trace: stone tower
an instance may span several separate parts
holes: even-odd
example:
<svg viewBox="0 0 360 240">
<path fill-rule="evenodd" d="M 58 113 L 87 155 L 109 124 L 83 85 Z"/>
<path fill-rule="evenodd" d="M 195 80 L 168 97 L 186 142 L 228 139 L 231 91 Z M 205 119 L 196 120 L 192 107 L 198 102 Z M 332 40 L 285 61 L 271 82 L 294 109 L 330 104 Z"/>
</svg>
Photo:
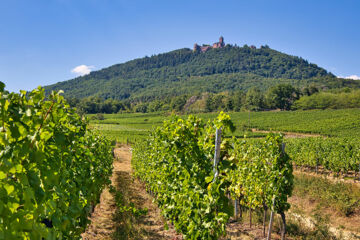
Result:
<svg viewBox="0 0 360 240">
<path fill-rule="evenodd" d="M 223 45 L 224 45 L 224 40 L 223 36 L 220 36 L 219 41 L 220 44 Z"/>
<path fill-rule="evenodd" d="M 198 51 L 200 47 L 197 43 L 195 43 L 193 49 L 194 52 Z"/>
</svg>

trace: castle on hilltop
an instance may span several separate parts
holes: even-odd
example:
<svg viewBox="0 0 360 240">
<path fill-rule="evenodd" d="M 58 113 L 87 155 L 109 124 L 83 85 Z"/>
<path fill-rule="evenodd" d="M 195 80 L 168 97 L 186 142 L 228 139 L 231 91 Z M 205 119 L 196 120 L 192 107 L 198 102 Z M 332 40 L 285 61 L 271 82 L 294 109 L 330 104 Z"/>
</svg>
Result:
<svg viewBox="0 0 360 240">
<path fill-rule="evenodd" d="M 224 39 L 222 36 L 219 38 L 219 42 L 214 43 L 211 47 L 210 45 L 205 45 L 201 46 L 196 43 L 194 45 L 193 51 L 196 52 L 205 52 L 210 49 L 215 48 L 223 48 L 225 46 Z"/>
</svg>

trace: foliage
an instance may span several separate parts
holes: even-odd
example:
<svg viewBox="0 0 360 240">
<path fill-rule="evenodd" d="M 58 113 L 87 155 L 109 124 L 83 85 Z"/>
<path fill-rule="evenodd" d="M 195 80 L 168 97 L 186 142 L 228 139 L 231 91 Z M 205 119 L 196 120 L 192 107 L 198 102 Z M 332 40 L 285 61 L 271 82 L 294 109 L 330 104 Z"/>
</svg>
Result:
<svg viewBox="0 0 360 240">
<path fill-rule="evenodd" d="M 320 134 L 325 136 L 348 137 L 360 137 L 360 124 L 359 126 L 360 113 L 360 109 L 353 109 L 333 110 L 292 111 L 287 111 L 273 112 L 269 111 L 263 112 L 243 112 L 229 113 L 236 127 L 235 133 L 228 133 L 227 137 L 234 136 L 238 138 L 243 138 L 245 134 L 248 138 L 255 137 L 265 137 L 267 133 L 257 132 L 251 132 L 251 128 L 266 130 Z M 148 137 L 149 132 L 153 128 L 160 126 L 163 121 L 170 118 L 167 113 L 134 113 L 104 114 L 105 120 L 91 120 L 91 127 L 99 130 L 104 135 L 113 140 L 124 143 L 139 141 Z M 211 120 L 217 117 L 216 113 L 202 113 L 195 115 L 206 120 Z M 88 117 L 91 119 L 96 115 L 92 114 Z M 185 118 L 189 115 L 183 115 L 182 118 Z"/>
<path fill-rule="evenodd" d="M 318 86 L 331 88 L 345 86 L 360 86 L 359 82 L 337 78 L 325 70 L 298 57 L 287 55 L 269 48 L 254 49 L 247 47 L 229 46 L 219 49 L 212 49 L 204 53 L 197 53 L 185 48 L 157 55 L 137 59 L 121 64 L 117 64 L 98 71 L 94 71 L 87 75 L 70 80 L 51 85 L 46 87 L 47 92 L 54 90 L 64 90 L 66 97 L 84 98 L 92 96 L 104 99 L 115 99 L 119 100 L 130 99 L 136 102 L 144 102 L 187 94 L 192 95 L 198 92 L 211 92 L 215 93 L 238 90 L 247 90 L 253 87 L 257 87 L 264 91 L 270 87 L 282 83 L 287 83 L 299 87 L 304 87 L 314 83 Z"/>
<path fill-rule="evenodd" d="M 115 100 L 109 99 L 105 100 L 98 98 L 91 97 L 82 99 L 69 98 L 70 105 L 77 108 L 79 113 L 114 113 L 127 111 L 128 112 L 140 112 L 144 113 L 149 112 L 167 111 L 184 112 L 211 112 L 224 110 L 227 111 L 235 111 L 248 110 L 257 111 L 267 109 L 295 110 L 298 109 L 304 110 L 311 109 L 326 109 L 330 108 L 334 109 L 355 108 L 360 106 L 360 90 L 355 90 L 351 91 L 349 88 L 333 89 L 319 92 L 319 89 L 311 85 L 301 90 L 289 84 L 279 84 L 269 88 L 267 92 L 263 92 L 257 87 L 252 87 L 247 92 L 239 91 L 212 93 L 207 92 L 191 96 L 187 94 L 177 96 L 173 96 L 163 99 L 150 100 L 150 102 L 131 102 L 128 100 Z"/>
<path fill-rule="evenodd" d="M 360 144 L 358 138 L 305 138 L 303 139 L 295 139 L 290 142 L 289 147 L 289 153 L 297 166 L 302 166 L 316 168 L 314 167 L 321 166 L 327 170 L 337 173 L 341 172 L 346 173 L 350 171 L 360 172 Z"/>
<path fill-rule="evenodd" d="M 21 91 L 20 94 L 11 93 L 4 91 L 0 91 L 0 213 L 0 239 L 79 239 L 88 222 L 88 216 L 92 208 L 99 200 L 100 194 L 105 185 L 109 184 L 109 177 L 112 171 L 112 156 L 109 142 L 93 133 L 88 128 L 86 121 L 82 120 L 70 107 L 59 93 L 51 93 L 46 101 L 43 89 L 39 88 L 29 92 Z"/>
<path fill-rule="evenodd" d="M 133 165 L 135 169 L 135 173 L 141 180 L 145 182 L 149 190 L 155 194 L 157 202 L 164 216 L 174 223 L 176 229 L 182 233 L 186 239 L 215 239 L 221 235 L 225 234 L 225 226 L 229 218 L 231 212 L 228 199 L 225 194 L 225 183 L 223 179 L 219 179 L 212 183 L 213 175 L 211 159 L 214 153 L 215 128 L 226 127 L 232 128 L 228 115 L 220 114 L 216 120 L 205 125 L 201 120 L 189 115 L 188 121 L 176 117 L 164 122 L 163 128 L 157 128 L 145 143 L 138 144 L 135 148 L 133 159 Z"/>
<path fill-rule="evenodd" d="M 335 210 L 339 215 L 348 216 L 360 210 L 360 204 L 359 200 L 360 196 L 360 188 L 355 185 L 342 182 L 334 182 L 328 179 L 319 177 L 309 176 L 305 174 L 297 174 L 294 181 L 295 185 L 294 190 L 294 195 L 303 197 L 305 196 L 311 200 L 316 199 L 317 206 L 320 207 L 330 208 L 334 211 Z"/>
<path fill-rule="evenodd" d="M 92 116 L 92 118 L 90 119 L 95 120 L 104 120 L 105 119 L 103 114 L 99 113 L 95 114 L 97 115 Z"/>
<path fill-rule="evenodd" d="M 264 99 L 263 94 L 258 88 L 254 87 L 255 88 L 251 88 L 246 94 L 245 99 L 245 105 L 248 110 L 257 111 L 263 108 L 264 106 Z"/>
<path fill-rule="evenodd" d="M 321 92 L 314 94 L 310 96 L 304 96 L 297 100 L 292 107 L 294 109 L 308 110 L 309 109 L 332 109 L 355 108 L 360 108 L 360 90 L 353 90 L 355 91 L 335 93 L 331 92 Z"/>
<path fill-rule="evenodd" d="M 224 99 L 230 100 L 232 99 L 228 96 L 224 96 L 223 94 L 209 94 L 206 96 L 205 105 L 205 112 L 213 112 L 219 110 L 224 109 L 225 106 Z"/>
<path fill-rule="evenodd" d="M 244 140 L 237 141 L 230 157 L 234 162 L 236 167 L 226 175 L 231 183 L 229 190 L 234 198 L 240 198 L 240 204 L 249 208 L 254 209 L 266 206 L 279 213 L 281 213 L 289 209 L 290 206 L 286 199 L 291 195 L 293 187 L 293 174 L 292 163 L 289 157 L 283 150 L 282 144 L 283 140 L 281 135 L 269 134 L 264 141 L 258 142 L 248 142 Z"/>
<path fill-rule="evenodd" d="M 151 133 L 149 138 L 135 147 L 132 163 L 136 174 L 146 185 L 148 190 L 152 192 L 164 216 L 174 224 L 175 228 L 183 234 L 186 239 L 216 239 L 225 233 L 226 224 L 232 212 L 227 194 L 229 190 L 236 194 L 242 189 L 242 194 L 247 194 L 247 201 L 257 194 L 263 195 L 266 202 L 272 202 L 275 197 L 274 210 L 281 212 L 288 210 L 287 197 L 291 194 L 292 186 L 292 165 L 287 155 L 281 151 L 282 136 L 269 135 L 261 146 L 254 146 L 250 143 L 246 144 L 236 142 L 235 148 L 231 150 L 236 141 L 222 138 L 220 157 L 218 168 L 219 173 L 217 178 L 214 178 L 213 161 L 215 146 L 215 129 L 235 131 L 234 126 L 229 116 L 221 112 L 217 118 L 204 124 L 202 120 L 191 115 L 185 120 L 175 116 Z M 245 169 L 255 172 L 260 174 L 243 175 Z M 266 186 L 266 192 L 254 191 L 254 182 L 258 190 Z M 248 152 L 243 152 L 245 144 Z M 246 177 L 247 182 L 243 181 Z"/>
<path fill-rule="evenodd" d="M 274 109 L 290 110 L 290 109 L 292 105 L 295 100 L 299 99 L 300 95 L 300 91 L 292 86 L 288 84 L 280 84 L 278 85 L 270 88 L 267 93 L 266 96 L 266 101 L 269 108 Z"/>
<path fill-rule="evenodd" d="M 255 128 L 261 130 L 267 130 L 289 132 L 320 134 L 325 136 L 340 137 L 360 137 L 360 127 L 359 123 L 360 115 L 360 109 L 346 109 L 336 110 L 329 109 L 325 110 L 297 111 L 250 112 L 250 120 L 249 118 L 249 114 L 244 112 L 234 113 L 230 113 L 230 115 L 237 126 L 244 123 L 246 128 Z M 197 114 L 200 116 L 206 118 L 214 118 L 216 114 Z"/>
<path fill-rule="evenodd" d="M 129 105 L 128 107 L 126 103 L 127 102 L 110 99 L 104 100 L 102 98 L 96 97 L 90 97 L 81 99 L 77 99 L 72 97 L 67 99 L 69 102 L 70 106 L 75 107 L 81 112 L 90 113 L 117 113 L 117 112 L 125 110 L 129 108 Z"/>
</svg>

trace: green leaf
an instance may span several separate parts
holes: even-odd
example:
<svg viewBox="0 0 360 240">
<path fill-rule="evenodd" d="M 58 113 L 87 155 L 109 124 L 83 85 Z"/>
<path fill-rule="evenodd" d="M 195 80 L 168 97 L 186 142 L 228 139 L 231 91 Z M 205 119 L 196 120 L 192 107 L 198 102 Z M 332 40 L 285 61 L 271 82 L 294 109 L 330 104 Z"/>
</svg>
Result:
<svg viewBox="0 0 360 240">
<path fill-rule="evenodd" d="M 7 176 L 4 172 L 0 171 L 0 180 L 1 180 L 7 177 Z"/>
<path fill-rule="evenodd" d="M 214 177 L 212 176 L 208 176 L 205 178 L 205 182 L 208 183 L 212 182 L 212 181 Z"/>
<path fill-rule="evenodd" d="M 13 185 L 5 184 L 4 183 L 4 187 L 7 192 L 8 195 L 10 195 L 14 190 L 15 189 Z"/>
</svg>

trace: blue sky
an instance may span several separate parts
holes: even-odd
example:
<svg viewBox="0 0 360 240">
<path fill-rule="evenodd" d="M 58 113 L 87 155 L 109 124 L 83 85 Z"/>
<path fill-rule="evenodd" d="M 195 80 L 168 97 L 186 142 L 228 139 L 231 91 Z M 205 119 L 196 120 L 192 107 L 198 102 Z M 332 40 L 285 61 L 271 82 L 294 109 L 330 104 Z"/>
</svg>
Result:
<svg viewBox="0 0 360 240">
<path fill-rule="evenodd" d="M 360 1 L 356 0 L 319 0 L 315 1 L 305 0 L 292 1 L 286 0 L 261 0 L 235 1 L 227 0 L 217 1 L 183 0 L 179 1 L 101 0 L 0 0 L 0 81 L 5 82 L 9 91 L 30 90 L 40 85 L 46 85 L 73 78 L 90 70 L 97 70 L 115 64 L 142 57 L 186 47 L 192 48 L 194 43 L 212 43 L 218 40 L 219 35 L 223 35 L 226 43 L 236 44 L 241 46 L 245 44 L 258 46 L 267 44 L 272 48 L 293 55 L 300 56 L 330 71 L 338 76 L 360 76 Z"/>
</svg>

